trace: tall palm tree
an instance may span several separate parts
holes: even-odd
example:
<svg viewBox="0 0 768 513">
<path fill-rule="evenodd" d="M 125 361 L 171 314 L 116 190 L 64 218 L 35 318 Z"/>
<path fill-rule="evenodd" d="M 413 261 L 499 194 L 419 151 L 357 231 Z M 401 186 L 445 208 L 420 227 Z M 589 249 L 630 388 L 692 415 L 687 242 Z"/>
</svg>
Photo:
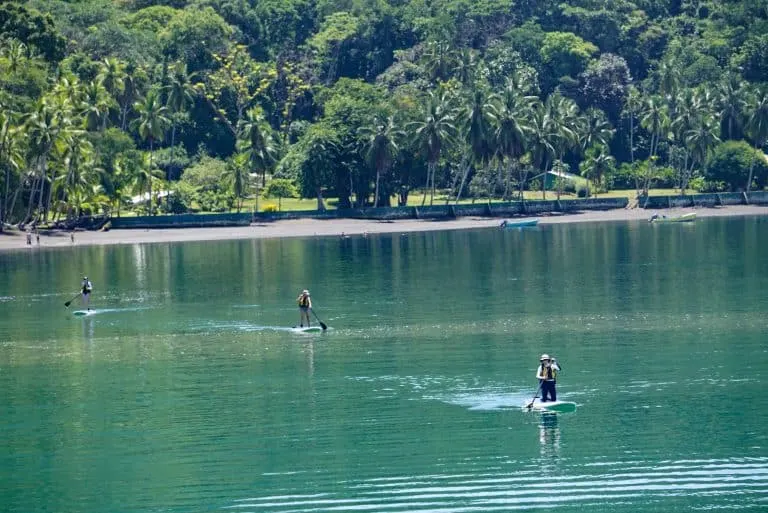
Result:
<svg viewBox="0 0 768 513">
<path fill-rule="evenodd" d="M 187 72 L 187 65 L 183 62 L 179 61 L 172 65 L 170 70 L 166 104 L 171 114 L 176 115 L 185 112 L 194 101 L 197 94 L 197 90 L 193 82 L 195 74 Z M 175 147 L 176 120 L 174 115 L 171 130 L 171 147 Z"/>
<path fill-rule="evenodd" d="M 72 214 L 74 206 L 69 198 L 77 189 L 84 189 L 93 184 L 93 179 L 95 168 L 96 158 L 93 146 L 84 136 L 82 132 L 69 133 L 63 153 L 64 174 L 59 188 L 59 200 L 66 201 L 70 208 L 68 218 Z"/>
<path fill-rule="evenodd" d="M 658 90 L 661 95 L 666 98 L 671 98 L 676 95 L 680 82 L 680 67 L 670 60 L 662 61 L 657 71 L 658 75 Z"/>
<path fill-rule="evenodd" d="M 225 181 L 229 186 L 231 192 L 237 203 L 237 213 L 241 211 L 244 198 L 247 198 L 250 188 L 249 159 L 247 154 L 243 153 L 237 154 L 227 162 Z"/>
<path fill-rule="evenodd" d="M 634 149 L 635 151 L 634 137 L 637 124 L 636 121 L 637 116 L 642 107 L 642 98 L 636 87 L 630 86 L 625 99 L 624 108 L 624 115 L 628 118 L 629 122 L 630 163 L 634 164 Z"/>
<path fill-rule="evenodd" d="M 537 102 L 531 112 L 529 140 L 528 141 L 531 154 L 532 162 L 535 168 L 541 171 L 542 183 L 542 197 L 546 199 L 545 187 L 546 177 L 550 165 L 554 162 L 554 158 L 556 154 L 555 141 L 557 134 L 553 125 L 549 110 L 541 102 Z M 521 184 L 520 196 L 522 200 L 523 191 Z"/>
<path fill-rule="evenodd" d="M 245 119 L 241 124 L 239 131 L 239 144 L 240 150 L 246 153 L 251 171 L 254 173 L 261 173 L 262 181 L 262 187 L 266 187 L 266 171 L 276 163 L 277 147 L 275 141 L 272 135 L 272 131 L 259 109 L 254 108 L 247 111 Z"/>
<path fill-rule="evenodd" d="M 375 118 L 371 126 L 363 127 L 358 131 L 363 140 L 365 160 L 376 173 L 374 196 L 374 208 L 378 207 L 380 196 L 380 186 L 381 176 L 388 173 L 399 151 L 398 142 L 403 136 L 403 132 L 398 129 L 393 117 L 389 116 L 385 122 Z"/>
<path fill-rule="evenodd" d="M 660 97 L 649 97 L 646 102 L 643 110 L 641 114 L 641 126 L 650 133 L 649 153 L 651 166 L 655 166 L 659 144 L 662 138 L 666 133 L 669 122 L 667 114 L 667 109 Z M 654 173 L 648 173 L 643 185 L 643 194 L 647 195 L 651 177 Z"/>
<path fill-rule="evenodd" d="M 466 141 L 469 152 L 462 161 L 461 179 L 456 198 L 456 204 L 460 200 L 471 166 L 487 166 L 494 154 L 493 143 L 494 134 L 495 112 L 494 98 L 484 88 L 476 88 L 471 101 L 464 113 L 466 117 Z"/>
<path fill-rule="evenodd" d="M 162 104 L 160 95 L 158 89 L 152 89 L 143 101 L 136 103 L 134 107 L 138 114 L 138 118 L 133 123 L 135 129 L 142 140 L 149 142 L 149 152 L 148 173 L 152 171 L 155 142 L 163 140 L 170 121 L 167 115 L 168 109 Z M 147 180 L 149 197 L 149 215 L 153 215 L 152 200 L 152 179 Z"/>
<path fill-rule="evenodd" d="M 755 160 L 755 155 L 758 151 L 762 152 L 762 149 L 768 140 L 768 92 L 764 89 L 758 89 L 749 101 L 748 108 L 748 114 L 747 129 L 756 151 L 751 160 L 750 169 L 747 183 L 745 190 L 750 193 L 752 183 Z"/>
<path fill-rule="evenodd" d="M 3 229 L 3 225 L 8 217 L 9 194 L 12 177 L 22 166 L 24 160 L 21 145 L 23 134 L 12 123 L 10 112 L 0 109 L 0 176 L 3 180 L 3 191 L 0 200 L 0 233 Z"/>
<path fill-rule="evenodd" d="M 512 175 L 512 169 L 517 161 L 527 150 L 527 133 L 529 129 L 527 124 L 528 110 L 528 101 L 512 83 L 508 83 L 499 98 L 498 105 L 494 108 L 495 127 L 494 140 L 498 156 L 505 161 L 506 165 L 505 187 L 504 198 L 507 199 Z"/>
<path fill-rule="evenodd" d="M 422 60 L 424 69 L 430 77 L 432 81 L 444 81 L 450 78 L 451 72 L 454 69 L 456 61 L 455 53 L 448 41 L 444 40 L 426 42 L 426 46 Z"/>
<path fill-rule="evenodd" d="M 456 135 L 456 117 L 447 94 L 436 95 L 430 91 L 428 100 L 422 109 L 421 120 L 413 122 L 408 125 L 414 134 L 414 142 L 428 162 L 427 177 L 422 206 L 426 203 L 427 192 L 430 191 L 430 205 L 433 204 L 435 189 L 435 175 L 437 166 L 444 147 Z"/>
<path fill-rule="evenodd" d="M 612 169 L 615 163 L 615 159 L 607 151 L 606 146 L 592 146 L 597 151 L 590 151 L 587 158 L 582 166 L 582 175 L 586 178 L 593 181 L 595 185 L 598 189 L 602 187 L 604 175 Z"/>
<path fill-rule="evenodd" d="M 125 65 L 125 75 L 123 81 L 123 89 L 122 93 L 118 94 L 117 99 L 120 109 L 121 130 L 125 131 L 128 126 L 128 115 L 137 101 L 142 95 L 142 84 L 146 79 L 146 73 L 144 69 L 134 63 L 130 62 Z"/>
<path fill-rule="evenodd" d="M 45 185 L 48 180 L 48 165 L 51 154 L 61 134 L 62 128 L 62 120 L 60 114 L 41 101 L 27 118 L 25 123 L 25 127 L 31 151 L 34 156 L 36 171 L 24 224 L 32 219 L 32 211 L 35 199 L 37 193 L 38 215 L 43 212 L 43 202 Z M 44 215 L 47 217 L 47 210 Z"/>
<path fill-rule="evenodd" d="M 691 160 L 691 165 L 684 175 L 681 181 L 681 195 L 684 194 L 691 177 L 696 166 L 701 166 L 705 163 L 708 156 L 712 149 L 720 140 L 717 135 L 719 128 L 717 121 L 714 117 L 709 117 L 701 120 L 696 127 L 690 130 L 686 135 L 686 144 L 690 152 Z"/>
<path fill-rule="evenodd" d="M 105 130 L 109 116 L 109 110 L 113 105 L 114 101 L 106 89 L 100 81 L 92 81 L 83 88 L 82 106 L 83 105 L 81 114 L 84 116 L 84 125 L 87 131 L 101 131 Z"/>
<path fill-rule="evenodd" d="M 615 131 L 601 109 L 589 108 L 581 119 L 581 126 L 579 131 L 580 139 L 580 143 L 582 151 L 594 146 L 600 146 L 607 147 L 612 139 Z"/>
<path fill-rule="evenodd" d="M 29 49 L 26 44 L 15 39 L 11 39 L 0 46 L 0 54 L 8 59 L 8 70 L 14 75 L 18 70 L 30 56 Z"/>
<path fill-rule="evenodd" d="M 740 138 L 744 122 L 744 113 L 746 105 L 746 85 L 737 74 L 730 74 L 723 79 L 717 86 L 716 93 L 716 101 L 720 116 L 720 123 L 723 128 L 724 138 L 730 140 Z"/>
<path fill-rule="evenodd" d="M 574 101 L 559 94 L 554 94 L 547 98 L 547 106 L 550 112 L 551 124 L 553 131 L 553 146 L 555 150 L 555 156 L 558 162 L 562 163 L 565 154 L 572 149 L 578 146 L 579 142 L 579 127 L 583 124 L 579 116 L 578 107 Z M 559 201 L 562 191 L 562 187 L 564 180 L 558 176 L 557 181 L 557 198 Z"/>
<path fill-rule="evenodd" d="M 126 78 L 125 63 L 115 58 L 109 57 L 100 62 L 100 69 L 96 80 L 101 83 L 109 95 L 116 101 L 125 91 L 125 82 Z"/>
</svg>

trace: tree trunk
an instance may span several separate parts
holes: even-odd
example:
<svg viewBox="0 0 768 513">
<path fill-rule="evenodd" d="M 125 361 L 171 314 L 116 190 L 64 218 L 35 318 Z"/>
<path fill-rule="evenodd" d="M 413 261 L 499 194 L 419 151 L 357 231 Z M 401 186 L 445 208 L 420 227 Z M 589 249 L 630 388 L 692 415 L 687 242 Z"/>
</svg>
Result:
<svg viewBox="0 0 768 513">
<path fill-rule="evenodd" d="M 431 183 L 430 202 L 430 206 L 434 205 L 433 204 L 435 192 L 435 179 L 437 163 L 436 162 L 432 169 L 431 178 Z"/>
<path fill-rule="evenodd" d="M 377 166 L 376 173 L 375 187 L 374 198 L 374 202 L 373 207 L 377 209 L 379 201 L 380 181 L 380 177 L 381 173 L 379 168 Z"/>
<path fill-rule="evenodd" d="M 467 156 L 465 156 L 465 160 L 462 164 L 462 177 L 457 194 L 455 203 L 458 204 L 460 200 L 468 175 L 469 171 L 471 167 L 471 159 Z"/>
<path fill-rule="evenodd" d="M 430 179 L 432 164 L 433 166 L 432 162 L 428 162 L 427 173 L 427 178 L 423 197 L 421 206 L 423 207 L 425 205 L 427 196 L 429 191 Z"/>
<path fill-rule="evenodd" d="M 323 213 L 326 209 L 323 201 L 321 188 L 317 186 L 316 190 L 317 202 L 317 210 Z"/>
<path fill-rule="evenodd" d="M 755 151 L 752 156 L 750 166 L 747 183 L 745 189 L 746 192 L 749 193 L 751 189 L 751 186 L 753 178 L 753 174 L 756 157 L 756 153 L 761 150 L 755 147 Z"/>
<path fill-rule="evenodd" d="M 149 209 L 149 216 L 153 216 L 152 188 L 152 172 L 153 154 L 153 150 L 154 142 L 153 138 L 150 138 L 150 154 L 148 174 L 148 181 Z"/>
</svg>

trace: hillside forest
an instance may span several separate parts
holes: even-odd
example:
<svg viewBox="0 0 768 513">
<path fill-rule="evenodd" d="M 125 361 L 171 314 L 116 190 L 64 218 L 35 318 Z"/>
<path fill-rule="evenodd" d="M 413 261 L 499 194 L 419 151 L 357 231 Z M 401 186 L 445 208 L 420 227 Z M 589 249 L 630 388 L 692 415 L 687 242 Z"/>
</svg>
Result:
<svg viewBox="0 0 768 513">
<path fill-rule="evenodd" d="M 0 226 L 71 221 L 86 215 L 122 215 L 258 209 L 258 198 L 311 197 L 319 209 L 434 203 L 590 195 L 620 189 L 641 195 L 659 187 L 688 191 L 750 191 L 768 186 L 768 162 L 763 152 L 768 136 L 768 1 L 762 0 L 226 0 L 33 0 L 0 2 Z"/>
</svg>

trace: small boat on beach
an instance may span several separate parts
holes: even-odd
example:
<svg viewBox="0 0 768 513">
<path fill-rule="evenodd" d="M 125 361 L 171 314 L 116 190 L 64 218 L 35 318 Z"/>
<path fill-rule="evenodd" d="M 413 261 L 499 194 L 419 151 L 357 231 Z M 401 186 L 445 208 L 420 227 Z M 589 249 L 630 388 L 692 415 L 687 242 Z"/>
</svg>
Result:
<svg viewBox="0 0 768 513">
<path fill-rule="evenodd" d="M 654 223 L 672 223 L 691 222 L 695 221 L 696 217 L 696 213 L 688 213 L 678 216 L 673 216 L 669 217 L 662 215 L 654 214 L 649 220 L 649 222 Z"/>
<path fill-rule="evenodd" d="M 504 220 L 499 227 L 504 228 L 513 228 L 532 227 L 538 225 L 538 219 L 528 219 L 524 220 Z"/>
</svg>

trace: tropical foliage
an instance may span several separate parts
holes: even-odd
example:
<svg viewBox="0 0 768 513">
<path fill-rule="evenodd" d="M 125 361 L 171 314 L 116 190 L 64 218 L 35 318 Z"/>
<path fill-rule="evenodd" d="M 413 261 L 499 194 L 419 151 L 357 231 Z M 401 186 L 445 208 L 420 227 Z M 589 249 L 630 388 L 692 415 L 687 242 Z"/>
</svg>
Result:
<svg viewBox="0 0 768 513">
<path fill-rule="evenodd" d="M 768 8 L 765 3 L 740 0 L 593 0 L 554 1 L 377 0 L 366 2 L 287 0 L 124 0 L 31 0 L 0 2 L 0 224 L 72 220 L 83 214 L 240 209 L 266 191 L 279 198 L 292 193 L 287 184 L 325 209 L 326 198 L 335 196 L 339 208 L 404 204 L 416 189 L 423 205 L 438 198 L 521 198 L 527 189 L 566 195 L 563 172 L 581 173 L 597 192 L 620 186 L 646 192 L 653 186 L 746 191 L 766 186 L 763 151 L 768 138 Z"/>
</svg>

